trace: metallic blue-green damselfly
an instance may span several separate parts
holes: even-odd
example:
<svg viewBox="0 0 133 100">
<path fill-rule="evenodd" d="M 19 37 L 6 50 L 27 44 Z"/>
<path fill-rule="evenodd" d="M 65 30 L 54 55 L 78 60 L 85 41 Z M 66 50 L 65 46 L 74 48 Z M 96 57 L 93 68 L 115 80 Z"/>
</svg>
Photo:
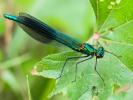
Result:
<svg viewBox="0 0 133 100">
<path fill-rule="evenodd" d="M 55 40 L 60 43 L 63 44 L 68 47 L 75 51 L 79 52 L 85 55 L 82 56 L 70 57 L 66 59 L 64 65 L 62 67 L 61 72 L 58 78 L 57 79 L 61 77 L 65 66 L 68 61 L 72 59 L 82 58 L 86 58 L 85 59 L 76 63 L 75 74 L 75 79 L 72 81 L 76 81 L 77 70 L 78 68 L 78 64 L 85 61 L 90 59 L 94 57 L 96 58 L 95 67 L 94 65 L 95 70 L 99 76 L 102 80 L 104 83 L 104 80 L 97 70 L 97 59 L 102 58 L 104 57 L 104 53 L 106 52 L 110 53 L 111 52 L 106 51 L 102 46 L 100 46 L 97 48 L 94 47 L 94 46 L 87 43 L 81 43 L 78 41 L 67 35 L 52 28 L 46 24 L 30 15 L 25 13 L 19 13 L 19 16 L 15 16 L 7 14 L 4 14 L 4 17 L 11 20 L 15 21 L 15 22 L 19 23 L 20 27 L 27 33 L 32 37 L 37 40 L 43 43 L 49 43 L 49 41 L 54 40 Z M 115 54 L 111 53 L 111 54 L 115 55 L 116 56 Z"/>
</svg>

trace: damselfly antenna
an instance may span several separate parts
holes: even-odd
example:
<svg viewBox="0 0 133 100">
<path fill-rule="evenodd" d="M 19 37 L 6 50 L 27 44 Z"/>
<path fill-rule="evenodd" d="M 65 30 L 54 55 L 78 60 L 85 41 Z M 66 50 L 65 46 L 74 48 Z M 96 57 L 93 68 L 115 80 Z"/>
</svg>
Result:
<svg viewBox="0 0 133 100">
<path fill-rule="evenodd" d="M 118 58 L 123 56 L 119 56 L 109 51 L 105 50 L 105 52 L 109 53 Z"/>
</svg>

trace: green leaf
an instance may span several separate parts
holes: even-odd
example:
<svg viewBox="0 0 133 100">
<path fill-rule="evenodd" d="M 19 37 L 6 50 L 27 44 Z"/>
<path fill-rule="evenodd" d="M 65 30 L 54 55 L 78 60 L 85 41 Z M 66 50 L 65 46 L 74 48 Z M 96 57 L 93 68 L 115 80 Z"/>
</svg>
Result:
<svg viewBox="0 0 133 100">
<path fill-rule="evenodd" d="M 68 63 L 65 68 L 64 73 L 60 80 L 56 82 L 58 83 L 57 84 L 54 90 L 51 95 L 54 95 L 59 93 L 62 92 L 66 95 L 68 95 L 71 99 L 75 100 L 79 98 L 83 95 L 85 95 L 86 92 L 90 94 L 88 95 L 91 95 L 91 88 L 94 86 L 97 86 L 99 91 L 100 88 L 103 91 L 100 91 L 99 96 L 100 98 L 105 99 L 105 97 L 108 97 L 112 92 L 112 88 L 113 84 L 118 84 L 120 85 L 132 82 L 131 79 L 133 76 L 132 74 L 121 61 L 109 54 L 106 54 L 104 58 L 99 60 L 97 68 L 98 68 L 98 70 L 103 77 L 105 81 L 106 86 L 104 88 L 103 83 L 99 77 L 94 70 L 94 67 L 95 59 L 92 59 L 81 64 L 79 64 L 78 70 L 77 81 L 74 83 L 71 82 L 74 80 L 75 70 L 75 63 L 73 62 L 68 62 Z M 66 56 L 67 54 L 69 58 L 69 52 L 64 53 L 56 54 L 47 57 L 45 58 L 36 65 L 37 69 L 41 71 L 37 74 L 40 75 L 44 77 L 54 78 L 58 77 L 59 73 L 61 69 L 60 67 L 62 66 L 64 62 L 64 57 L 66 60 Z M 52 74 L 54 73 L 49 70 L 54 71 L 58 74 Z M 72 56 L 72 52 L 70 52 L 71 57 Z M 62 61 L 63 59 L 63 63 Z M 48 73 L 47 71 L 48 69 Z M 128 79 L 127 77 L 128 75 Z M 90 89 L 88 89 L 89 87 Z"/>
<path fill-rule="evenodd" d="M 123 43 L 124 44 L 133 45 L 133 34 L 132 36 L 133 32 L 133 21 L 129 21 L 129 22 L 119 26 L 120 27 L 115 28 L 112 30 L 102 35 L 104 39 L 105 37 L 106 39 L 114 41 L 119 42 L 119 44 Z"/>
<path fill-rule="evenodd" d="M 127 67 L 131 70 L 133 70 L 133 63 L 131 59 L 133 59 L 132 51 L 133 49 L 133 13 L 132 15 L 133 11 L 132 6 L 133 2 L 130 0 L 120 0 L 122 1 L 118 3 L 120 4 L 115 5 L 111 12 L 109 14 L 102 26 L 99 32 L 103 32 L 103 34 L 101 36 L 102 39 L 101 42 L 106 42 L 107 45 L 103 46 L 108 48 L 108 51 L 115 52 L 116 52 L 117 55 L 121 55 L 122 57 L 119 58 L 126 66 Z M 109 42 L 109 46 L 108 44 Z"/>
<path fill-rule="evenodd" d="M 114 5 L 110 12 L 104 21 L 104 22 L 101 27 L 99 31 L 100 32 L 106 32 L 106 30 L 113 29 L 121 26 L 127 23 L 128 23 L 132 22 L 133 16 L 133 11 L 132 7 L 133 3 L 132 0 L 120 0 L 120 1 L 119 3 Z"/>
<path fill-rule="evenodd" d="M 106 19 L 111 11 L 111 9 L 108 9 L 108 5 L 109 6 L 111 1 L 114 1 L 112 0 L 90 0 L 91 3 L 93 7 L 95 13 L 97 24 L 97 29 L 99 29 Z"/>
</svg>

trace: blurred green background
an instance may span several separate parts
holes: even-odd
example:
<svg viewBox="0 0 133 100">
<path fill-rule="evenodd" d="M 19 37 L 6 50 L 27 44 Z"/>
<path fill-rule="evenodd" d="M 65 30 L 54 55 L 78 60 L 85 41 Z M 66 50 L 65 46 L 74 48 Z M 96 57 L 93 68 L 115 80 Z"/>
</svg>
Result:
<svg viewBox="0 0 133 100">
<path fill-rule="evenodd" d="M 50 54 L 67 50 L 65 47 L 61 46 L 58 49 L 56 46 L 43 44 L 40 43 L 30 37 L 17 25 L 11 21 L 4 19 L 3 16 L 4 13 L 10 13 L 8 14 L 18 15 L 19 12 L 25 12 L 30 14 L 43 21 L 49 25 L 81 41 L 86 41 L 92 34 L 95 29 L 92 29 L 92 26 L 95 26 L 95 18 L 91 7 L 88 1 L 88 0 L 75 0 L 0 0 L 0 100 L 28 100 L 28 91 L 26 75 L 30 76 L 29 77 L 29 83 L 32 96 L 32 100 L 46 100 L 47 98 L 48 93 L 53 89 L 55 82 L 54 80 L 50 79 L 46 79 L 42 77 L 33 76 L 31 73 L 33 70 L 34 64 L 39 61 L 43 57 Z M 62 96 L 60 94 L 59 96 L 53 97 L 54 100 L 60 98 L 61 100 Z"/>
</svg>

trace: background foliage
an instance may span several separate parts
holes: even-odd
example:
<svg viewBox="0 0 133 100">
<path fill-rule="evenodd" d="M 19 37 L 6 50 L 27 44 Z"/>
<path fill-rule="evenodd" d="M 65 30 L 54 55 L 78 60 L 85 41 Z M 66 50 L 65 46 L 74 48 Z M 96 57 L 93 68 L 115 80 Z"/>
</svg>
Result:
<svg viewBox="0 0 133 100">
<path fill-rule="evenodd" d="M 60 100 L 64 99 L 69 100 L 78 100 L 76 99 L 85 100 L 91 99 L 98 100 L 130 100 L 133 98 L 132 94 L 133 90 L 133 72 L 132 74 L 133 68 L 133 8 L 133 0 L 66 0 L 26 0 L 1 0 L 0 3 L 0 69 L 0 100 L 26 100 L 30 99 L 35 100 L 44 100 L 48 99 L 55 100 Z M 116 57 L 110 54 L 106 53 L 103 59 L 98 60 L 98 70 L 104 79 L 106 85 L 104 86 L 101 80 L 94 70 L 95 58 L 85 62 L 81 63 L 78 68 L 78 72 L 77 81 L 74 83 L 70 82 L 74 79 L 74 71 L 76 62 L 81 59 L 74 60 L 68 63 L 65 68 L 63 75 L 61 79 L 56 81 L 54 80 L 59 74 L 62 66 L 65 60 L 68 56 L 81 55 L 72 51 L 68 48 L 64 46 L 54 43 L 48 45 L 42 44 L 36 41 L 30 37 L 14 23 L 12 21 L 6 20 L 2 17 L 4 13 L 10 13 L 16 15 L 20 12 L 26 12 L 34 16 L 55 28 L 83 42 L 88 41 L 96 33 L 100 34 L 99 42 L 105 49 L 116 54 L 122 57 Z"/>
</svg>

